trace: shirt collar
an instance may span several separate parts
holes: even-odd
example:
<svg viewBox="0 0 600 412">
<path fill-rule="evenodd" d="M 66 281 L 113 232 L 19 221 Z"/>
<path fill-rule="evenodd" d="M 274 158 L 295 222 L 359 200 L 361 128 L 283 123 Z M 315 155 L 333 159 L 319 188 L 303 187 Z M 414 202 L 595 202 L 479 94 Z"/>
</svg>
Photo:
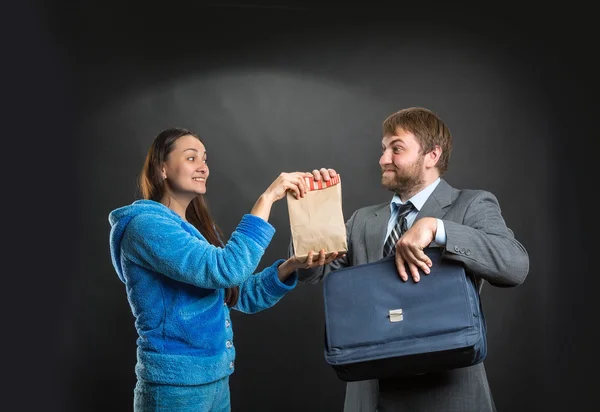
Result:
<svg viewBox="0 0 600 412">
<path fill-rule="evenodd" d="M 420 211 L 424 204 L 441 180 L 439 176 L 436 180 L 406 201 L 409 201 L 413 204 L 417 211 Z M 395 194 L 392 199 L 390 203 L 390 209 L 393 214 L 394 209 L 404 204 L 401 200 L 398 194 Z"/>
</svg>

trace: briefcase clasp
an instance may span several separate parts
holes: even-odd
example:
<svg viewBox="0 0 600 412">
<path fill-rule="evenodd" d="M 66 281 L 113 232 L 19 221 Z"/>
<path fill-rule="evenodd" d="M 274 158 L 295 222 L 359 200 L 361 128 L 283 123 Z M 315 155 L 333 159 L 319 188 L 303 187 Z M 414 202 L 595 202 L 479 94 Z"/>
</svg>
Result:
<svg viewBox="0 0 600 412">
<path fill-rule="evenodd" d="M 389 314 L 390 322 L 399 322 L 403 320 L 403 310 L 401 309 L 396 309 L 392 310 L 389 310 Z"/>
</svg>

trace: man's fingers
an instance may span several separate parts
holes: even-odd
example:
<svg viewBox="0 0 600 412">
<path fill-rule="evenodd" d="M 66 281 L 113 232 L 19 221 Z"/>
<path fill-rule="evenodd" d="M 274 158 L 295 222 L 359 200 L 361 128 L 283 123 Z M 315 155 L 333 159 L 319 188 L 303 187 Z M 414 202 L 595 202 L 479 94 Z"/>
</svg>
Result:
<svg viewBox="0 0 600 412">
<path fill-rule="evenodd" d="M 402 237 L 399 241 L 397 249 L 397 253 L 400 252 L 405 260 L 409 263 L 414 265 L 422 270 L 426 274 L 430 273 L 431 260 L 429 258 L 418 245 Z"/>
<path fill-rule="evenodd" d="M 398 248 L 396 254 L 401 254 L 403 258 L 409 266 L 409 270 L 413 279 L 418 282 L 420 277 L 418 272 L 418 268 L 415 264 L 416 259 L 412 253 L 409 248 L 404 247 Z"/>
<path fill-rule="evenodd" d="M 429 274 L 430 270 L 429 268 L 431 263 L 430 259 L 427 256 L 418 246 L 412 246 L 407 248 L 403 249 L 404 253 L 404 257 L 411 263 L 415 265 L 422 270 L 425 274 Z"/>
<path fill-rule="evenodd" d="M 337 176 L 337 172 L 333 169 L 329 168 L 321 168 L 319 169 L 313 169 L 311 173 L 316 181 L 321 180 L 328 181 L 333 177 Z"/>
<path fill-rule="evenodd" d="M 405 262 L 401 254 L 397 251 L 395 257 L 395 261 L 398 273 L 400 277 L 403 281 L 407 281 L 408 280 L 408 276 L 405 267 Z"/>
<path fill-rule="evenodd" d="M 411 262 L 408 263 L 408 264 L 410 272 L 412 277 L 415 282 L 419 282 L 420 278 L 419 272 L 417 266 Z"/>
</svg>

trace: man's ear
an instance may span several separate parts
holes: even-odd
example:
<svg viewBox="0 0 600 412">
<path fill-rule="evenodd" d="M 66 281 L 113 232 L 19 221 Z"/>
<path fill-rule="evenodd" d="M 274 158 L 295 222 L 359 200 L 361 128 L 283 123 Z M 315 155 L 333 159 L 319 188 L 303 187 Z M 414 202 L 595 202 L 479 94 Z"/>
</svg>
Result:
<svg viewBox="0 0 600 412">
<path fill-rule="evenodd" d="M 436 145 L 432 150 L 425 155 L 425 165 L 427 168 L 431 168 L 436 167 L 437 164 L 441 156 L 442 152 L 442 148 L 438 145 Z"/>
</svg>

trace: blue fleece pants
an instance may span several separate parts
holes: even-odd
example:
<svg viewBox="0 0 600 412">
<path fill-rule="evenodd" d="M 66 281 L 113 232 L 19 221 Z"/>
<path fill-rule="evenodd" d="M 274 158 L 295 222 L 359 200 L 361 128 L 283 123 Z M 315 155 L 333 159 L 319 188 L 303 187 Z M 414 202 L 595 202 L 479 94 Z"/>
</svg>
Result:
<svg viewBox="0 0 600 412">
<path fill-rule="evenodd" d="M 231 412 L 229 385 L 229 377 L 225 377 L 217 381 L 203 385 L 189 386 L 183 386 L 156 384 L 138 380 L 134 392 L 134 412 L 172 412 Z"/>
</svg>

